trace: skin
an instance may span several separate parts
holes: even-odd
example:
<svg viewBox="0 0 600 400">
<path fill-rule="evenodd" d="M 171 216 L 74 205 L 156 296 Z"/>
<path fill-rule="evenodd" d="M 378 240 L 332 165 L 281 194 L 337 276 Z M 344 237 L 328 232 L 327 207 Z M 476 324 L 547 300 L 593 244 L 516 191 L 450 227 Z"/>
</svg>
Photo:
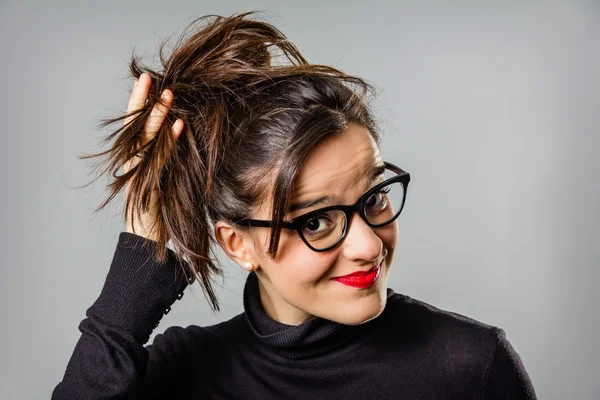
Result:
<svg viewBox="0 0 600 400">
<path fill-rule="evenodd" d="M 382 228 L 371 229 L 356 212 L 352 218 L 347 236 L 341 244 L 327 252 L 315 252 L 308 248 L 295 231 L 283 230 L 276 258 L 272 261 L 267 255 L 269 228 L 241 230 L 223 221 L 218 221 L 215 225 L 216 235 L 222 247 L 231 258 L 242 266 L 247 262 L 252 263 L 259 279 L 261 302 L 267 314 L 273 319 L 288 325 L 297 325 L 317 316 L 345 324 L 354 325 L 366 322 L 376 317 L 382 312 L 386 302 L 388 277 L 398 233 L 397 221 Z M 326 140 L 311 152 L 294 183 L 295 190 L 292 202 L 309 200 L 325 195 L 331 195 L 335 202 L 297 211 L 288 214 L 287 220 L 324 206 L 338 204 L 353 204 L 368 188 L 365 183 L 371 167 L 384 164 L 376 144 L 366 128 L 350 123 L 347 130 L 340 135 Z M 382 269 L 378 280 L 371 288 L 357 289 L 330 279 L 360 270 L 367 271 L 383 259 Z M 254 219 L 269 219 L 271 202 L 268 198 L 255 212 Z M 383 180 L 382 176 L 373 185 Z"/>
<path fill-rule="evenodd" d="M 386 303 L 388 277 L 398 236 L 397 220 L 383 228 L 370 228 L 356 212 L 350 222 L 347 236 L 337 247 L 325 252 L 315 252 L 306 246 L 296 232 L 283 229 L 276 258 L 272 260 L 267 255 L 269 228 L 241 229 L 224 221 L 215 221 L 215 235 L 220 245 L 229 257 L 245 269 L 257 273 L 262 306 L 273 320 L 289 325 L 298 325 L 317 316 L 344 324 L 354 325 L 364 323 L 380 315 Z M 333 196 L 333 202 L 289 213 L 285 219 L 291 219 L 320 207 L 336 204 L 352 204 L 367 190 L 366 179 L 371 167 L 383 164 L 379 149 L 366 128 L 352 123 L 339 135 L 325 140 L 310 153 L 295 181 L 292 202 L 303 201 L 326 195 Z M 369 269 L 382 260 L 381 272 L 376 283 L 368 289 L 359 289 L 344 285 L 331 278 Z M 140 145 L 153 138 L 162 124 L 174 95 L 167 89 L 162 94 L 163 104 L 157 104 L 151 112 Z M 134 85 L 127 110 L 131 112 L 142 106 L 146 100 L 151 82 L 149 76 L 143 73 Z M 134 223 L 126 222 L 126 230 L 153 240 L 150 224 L 157 218 L 152 206 L 148 212 L 135 219 Z M 269 219 L 271 199 L 267 198 L 262 204 L 258 204 L 250 217 L 257 219 Z M 183 123 L 179 118 L 170 129 L 176 141 L 183 130 Z M 126 172 L 135 165 L 137 159 L 132 159 L 124 167 Z M 381 181 L 381 176 L 373 185 Z"/>
<path fill-rule="evenodd" d="M 139 147 L 141 147 L 156 135 L 164 121 L 169 108 L 172 103 L 173 98 L 173 94 L 169 89 L 165 89 L 161 94 L 161 98 L 164 104 L 159 103 L 154 106 L 145 125 L 144 132 L 140 140 Z M 126 231 L 154 240 L 156 239 L 154 234 L 151 229 L 152 222 L 156 220 L 156 207 L 151 206 L 156 202 L 155 190 L 151 193 L 150 210 L 139 216 L 131 210 L 131 213 L 135 215 L 133 224 L 128 217 L 126 221 Z M 139 78 L 135 80 L 127 108 L 127 113 L 130 113 L 142 107 L 146 102 L 151 84 L 150 76 L 146 73 L 142 73 Z M 176 141 L 183 130 L 184 125 L 182 119 L 177 119 L 171 127 L 171 133 Z M 132 168 L 139 162 L 139 158 L 134 157 L 124 164 L 124 174 Z M 125 125 L 130 122 L 132 118 L 131 117 L 124 120 Z M 128 192 L 128 185 L 126 188 L 126 196 Z"/>
</svg>

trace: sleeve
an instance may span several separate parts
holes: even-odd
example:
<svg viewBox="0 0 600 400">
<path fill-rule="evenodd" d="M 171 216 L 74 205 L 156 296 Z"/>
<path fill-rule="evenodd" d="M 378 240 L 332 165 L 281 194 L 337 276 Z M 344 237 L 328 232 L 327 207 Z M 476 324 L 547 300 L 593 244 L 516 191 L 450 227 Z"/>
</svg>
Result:
<svg viewBox="0 0 600 400">
<path fill-rule="evenodd" d="M 168 258 L 164 264 L 156 262 L 153 256 L 156 242 L 130 232 L 121 232 L 109 271 L 100 295 L 86 312 L 86 316 L 78 326 L 81 334 L 66 368 L 63 379 L 53 390 L 51 399 L 122 399 L 141 398 L 150 386 L 147 376 L 162 377 L 163 382 L 169 375 L 170 360 L 160 351 L 160 346 L 144 346 L 156 326 L 175 300 L 180 299 L 189 282 L 182 264 L 178 262 L 173 251 L 168 248 Z M 158 342 L 168 341 L 169 334 L 165 331 Z M 160 381 L 152 379 L 153 389 L 160 389 Z"/>
<path fill-rule="evenodd" d="M 506 337 L 505 331 L 497 327 L 496 347 L 489 366 L 485 383 L 482 400 L 498 400 L 502 399 L 521 400 L 537 400 L 533 385 L 520 357 Z"/>
</svg>

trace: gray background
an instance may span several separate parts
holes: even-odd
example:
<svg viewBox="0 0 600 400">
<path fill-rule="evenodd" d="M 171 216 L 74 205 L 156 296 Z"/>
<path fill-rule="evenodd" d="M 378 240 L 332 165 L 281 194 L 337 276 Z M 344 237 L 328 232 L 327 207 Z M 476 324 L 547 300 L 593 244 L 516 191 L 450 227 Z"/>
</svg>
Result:
<svg viewBox="0 0 600 400">
<path fill-rule="evenodd" d="M 600 275 L 599 160 L 600 38 L 598 2 L 453 2 L 453 6 L 429 2 L 232 1 L 217 2 L 180 1 L 70 2 L 0 2 L 2 157 L 2 201 L 1 214 L 3 267 L 0 279 L 2 335 L 0 354 L 1 399 L 46 399 L 61 378 L 79 334 L 77 326 L 101 289 L 119 234 L 123 229 L 121 202 L 93 217 L 92 210 L 104 199 L 106 178 L 83 190 L 71 189 L 92 179 L 90 162 L 78 160 L 78 155 L 100 150 L 98 118 L 124 111 L 132 82 L 123 78 L 133 46 L 152 55 L 160 39 L 179 30 L 196 16 L 213 13 L 227 15 L 240 10 L 259 9 L 298 46 L 310 62 L 329 64 L 370 80 L 381 89 L 376 111 L 386 131 L 384 157 L 411 172 L 412 178 L 406 209 L 400 219 L 401 233 L 389 287 L 442 308 L 502 327 L 521 356 L 541 399 L 599 399 Z M 199 289 L 187 294 L 163 319 L 155 334 L 172 325 L 212 324 L 242 312 L 241 293 L 245 272 L 228 262 L 228 277 L 220 293 L 224 311 L 213 316 Z"/>
</svg>

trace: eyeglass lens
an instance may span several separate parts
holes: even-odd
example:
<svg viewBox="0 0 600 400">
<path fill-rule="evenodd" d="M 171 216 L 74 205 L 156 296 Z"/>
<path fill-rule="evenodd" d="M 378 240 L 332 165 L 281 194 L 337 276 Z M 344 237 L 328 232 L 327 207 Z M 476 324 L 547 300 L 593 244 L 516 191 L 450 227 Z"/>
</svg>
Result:
<svg viewBox="0 0 600 400">
<path fill-rule="evenodd" d="M 327 248 L 333 245 L 342 238 L 347 222 L 345 213 L 340 210 L 331 210 L 312 217 L 302 226 L 302 234 L 311 246 L 318 250 Z M 379 225 L 383 226 L 393 220 L 399 213 L 402 208 L 405 188 L 401 182 L 393 182 L 379 189 L 377 192 L 370 194 L 364 203 L 364 213 L 369 223 L 373 225 Z M 377 182 L 377 184 L 396 174 L 386 170 L 386 176 L 382 176 Z"/>
</svg>

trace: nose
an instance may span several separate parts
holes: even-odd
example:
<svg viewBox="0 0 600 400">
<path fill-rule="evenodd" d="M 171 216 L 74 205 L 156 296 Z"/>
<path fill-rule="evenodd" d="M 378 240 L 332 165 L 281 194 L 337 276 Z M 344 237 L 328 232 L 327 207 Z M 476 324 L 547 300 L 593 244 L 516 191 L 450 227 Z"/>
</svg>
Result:
<svg viewBox="0 0 600 400">
<path fill-rule="evenodd" d="M 349 225 L 347 235 L 342 243 L 344 255 L 351 260 L 366 262 L 371 262 L 377 260 L 382 253 L 383 249 L 383 241 L 366 222 L 362 219 L 358 213 L 354 213 Z"/>
</svg>

